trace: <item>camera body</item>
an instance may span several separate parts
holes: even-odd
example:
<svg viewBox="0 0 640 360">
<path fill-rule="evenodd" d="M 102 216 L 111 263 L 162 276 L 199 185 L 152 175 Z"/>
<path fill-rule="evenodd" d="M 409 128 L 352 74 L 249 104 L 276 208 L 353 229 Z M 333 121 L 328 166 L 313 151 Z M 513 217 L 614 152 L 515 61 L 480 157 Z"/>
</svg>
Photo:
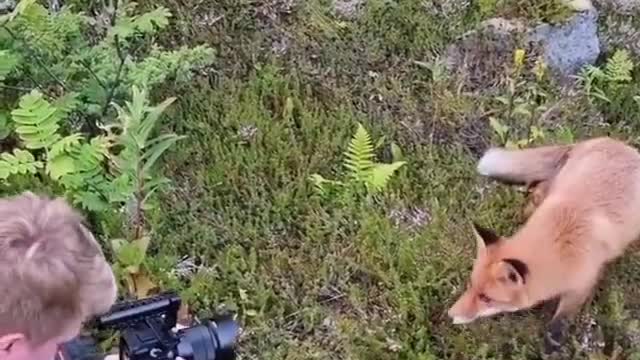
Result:
<svg viewBox="0 0 640 360">
<path fill-rule="evenodd" d="M 239 328 L 238 324 L 230 318 L 225 318 L 206 320 L 191 327 L 175 330 L 181 299 L 175 293 L 166 293 L 149 298 L 133 301 L 116 303 L 110 312 L 95 319 L 97 329 L 114 329 L 119 331 L 119 359 L 124 360 L 168 360 L 181 358 L 187 360 L 230 360 L 235 358 L 234 346 Z M 103 359 L 104 355 L 99 353 L 95 339 L 84 336 L 76 338 L 62 346 L 57 356 L 58 360 L 92 360 Z"/>
</svg>

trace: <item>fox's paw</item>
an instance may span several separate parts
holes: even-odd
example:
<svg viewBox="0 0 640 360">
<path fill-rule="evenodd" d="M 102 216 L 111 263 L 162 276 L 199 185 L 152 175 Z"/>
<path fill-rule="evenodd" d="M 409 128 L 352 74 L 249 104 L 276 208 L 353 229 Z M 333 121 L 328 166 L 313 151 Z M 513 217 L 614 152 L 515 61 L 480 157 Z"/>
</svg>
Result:
<svg viewBox="0 0 640 360">
<path fill-rule="evenodd" d="M 504 168 L 507 164 L 507 159 L 505 155 L 505 150 L 501 148 L 491 148 L 486 151 L 479 161 L 476 169 L 478 173 L 484 176 L 491 176 L 496 174 L 502 172 Z"/>
</svg>

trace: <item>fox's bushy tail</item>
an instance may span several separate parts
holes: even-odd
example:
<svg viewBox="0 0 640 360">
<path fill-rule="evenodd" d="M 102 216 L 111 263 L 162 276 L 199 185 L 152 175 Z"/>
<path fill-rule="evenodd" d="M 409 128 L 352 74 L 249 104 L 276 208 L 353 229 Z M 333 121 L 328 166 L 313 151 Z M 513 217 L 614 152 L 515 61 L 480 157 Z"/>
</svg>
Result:
<svg viewBox="0 0 640 360">
<path fill-rule="evenodd" d="M 477 171 L 482 175 L 504 183 L 515 185 L 522 185 L 534 183 L 547 180 L 554 176 L 557 172 L 564 164 L 572 147 L 571 145 L 550 145 L 524 149 L 490 148 L 482 157 L 477 166 Z"/>
</svg>

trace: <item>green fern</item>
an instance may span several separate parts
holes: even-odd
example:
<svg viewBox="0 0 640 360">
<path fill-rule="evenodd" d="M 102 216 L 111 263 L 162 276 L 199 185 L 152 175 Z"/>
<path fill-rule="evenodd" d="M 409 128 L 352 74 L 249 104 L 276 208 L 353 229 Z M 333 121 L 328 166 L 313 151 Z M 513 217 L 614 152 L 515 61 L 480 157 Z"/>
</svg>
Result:
<svg viewBox="0 0 640 360">
<path fill-rule="evenodd" d="M 38 169 L 43 167 L 43 163 L 41 161 L 37 161 L 33 155 L 28 151 L 14 148 L 13 153 L 4 153 L 0 154 L 0 179 L 5 180 L 11 175 L 22 174 L 35 174 L 38 170 Z"/>
<path fill-rule="evenodd" d="M 49 152 L 49 156 L 54 158 L 69 152 L 73 149 L 80 145 L 82 138 L 82 134 L 73 134 L 59 140 L 59 141 L 52 145 Z"/>
<path fill-rule="evenodd" d="M 369 172 L 374 165 L 373 161 L 375 156 L 374 149 L 370 136 L 364 127 L 359 123 L 355 134 L 351 141 L 345 154 L 346 158 L 344 162 L 344 166 L 349 172 L 349 176 L 353 177 L 356 181 L 366 181 L 369 175 Z"/>
<path fill-rule="evenodd" d="M 30 93 L 22 97 L 19 102 L 19 108 L 12 111 L 12 117 L 17 126 L 15 130 L 28 149 L 37 149 L 48 148 L 60 139 L 60 135 L 57 132 L 59 128 L 60 114 L 57 109 L 44 99 L 42 93 L 38 90 L 32 90 Z"/>
<path fill-rule="evenodd" d="M 632 72 L 634 68 L 634 64 L 630 56 L 629 52 L 625 49 L 620 49 L 615 51 L 611 58 L 609 58 L 605 67 L 604 72 L 606 76 L 608 81 L 619 83 L 628 82 L 632 80 Z"/>
<path fill-rule="evenodd" d="M 399 161 L 389 164 L 376 164 L 369 172 L 369 177 L 366 183 L 369 188 L 371 192 L 378 192 L 383 190 L 387 185 L 390 179 L 397 170 L 407 163 L 404 161 Z"/>
<path fill-rule="evenodd" d="M 110 29 L 107 38 L 111 39 L 116 36 L 122 38 L 126 38 L 138 33 L 152 33 L 155 29 L 154 25 L 162 29 L 169 25 L 169 19 L 172 14 L 167 8 L 161 6 L 149 12 L 139 15 L 131 15 L 137 5 L 135 2 L 131 2 L 122 9 L 116 25 Z"/>
<path fill-rule="evenodd" d="M 136 87 L 150 86 L 164 82 L 168 78 L 174 78 L 180 82 L 190 81 L 194 73 L 193 69 L 199 69 L 211 65 L 216 51 L 203 45 L 192 48 L 182 47 L 176 50 L 166 51 L 158 47 L 153 47 L 150 52 L 150 56 L 138 63 L 131 63 L 128 70 L 129 75 L 127 79 L 128 86 L 138 86 Z"/>
<path fill-rule="evenodd" d="M 592 65 L 588 65 L 583 68 L 578 78 L 586 94 L 590 97 L 597 99 L 606 103 L 611 103 L 613 99 L 620 93 L 620 88 L 629 84 L 633 79 L 632 74 L 635 66 L 627 49 L 617 49 L 614 53 L 607 61 L 604 67 L 600 68 Z"/>
<path fill-rule="evenodd" d="M 17 65 L 20 60 L 18 55 L 13 52 L 9 50 L 0 50 L 0 81 L 4 81 L 7 76 L 13 72 Z"/>
<path fill-rule="evenodd" d="M 326 195 L 330 192 L 329 189 L 333 189 L 351 185 L 359 186 L 363 184 L 369 193 L 374 193 L 382 191 L 387 185 L 389 181 L 396 171 L 407 163 L 404 161 L 396 161 L 390 164 L 380 163 L 374 162 L 375 158 L 374 151 L 375 147 L 369 134 L 361 124 L 358 124 L 356 132 L 351 140 L 345 153 L 345 159 L 343 165 L 347 171 L 347 177 L 351 180 L 346 183 L 338 181 L 326 179 L 318 174 L 313 174 L 308 178 L 314 185 L 315 191 L 321 195 Z M 392 150 L 395 156 L 401 157 L 401 151 L 397 145 L 393 144 Z"/>
</svg>

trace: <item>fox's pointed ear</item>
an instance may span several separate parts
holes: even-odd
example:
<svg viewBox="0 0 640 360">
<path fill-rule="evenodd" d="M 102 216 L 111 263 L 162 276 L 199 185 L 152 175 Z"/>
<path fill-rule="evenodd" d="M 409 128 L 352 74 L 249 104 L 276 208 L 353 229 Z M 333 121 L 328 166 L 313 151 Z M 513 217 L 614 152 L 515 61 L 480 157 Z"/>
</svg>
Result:
<svg viewBox="0 0 640 360">
<path fill-rule="evenodd" d="M 482 226 L 475 222 L 472 222 L 473 229 L 477 244 L 477 250 L 480 251 L 485 249 L 486 247 L 496 243 L 500 240 L 500 236 L 499 236 L 493 231 L 489 229 Z"/>
</svg>

